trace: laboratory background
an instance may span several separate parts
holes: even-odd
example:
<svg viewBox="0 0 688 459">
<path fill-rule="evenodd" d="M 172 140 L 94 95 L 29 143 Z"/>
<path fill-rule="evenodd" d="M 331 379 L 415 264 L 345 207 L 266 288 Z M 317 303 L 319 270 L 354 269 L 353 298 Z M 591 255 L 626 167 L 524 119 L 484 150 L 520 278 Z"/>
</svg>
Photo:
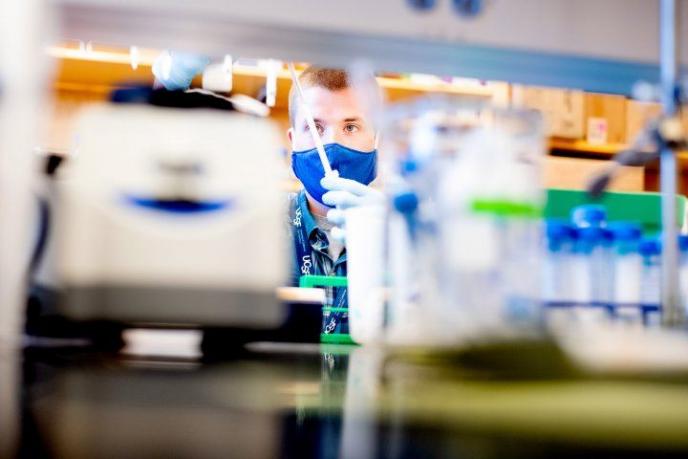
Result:
<svg viewBox="0 0 688 459">
<path fill-rule="evenodd" d="M 688 449 L 688 118 L 682 109 L 688 101 L 688 3 L 684 0 L 252 0 L 25 0 L 5 3 L 0 14 L 0 458 L 461 458 L 686 457 Z"/>
</svg>

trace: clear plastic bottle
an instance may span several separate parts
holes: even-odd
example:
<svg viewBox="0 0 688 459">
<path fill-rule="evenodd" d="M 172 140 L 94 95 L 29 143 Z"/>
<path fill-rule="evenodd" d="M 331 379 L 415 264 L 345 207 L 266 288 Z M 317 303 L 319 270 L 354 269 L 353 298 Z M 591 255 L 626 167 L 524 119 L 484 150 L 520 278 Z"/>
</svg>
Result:
<svg viewBox="0 0 688 459">
<path fill-rule="evenodd" d="M 445 301 L 457 306 L 470 321 L 471 332 L 476 339 L 507 337 L 538 332 L 542 323 L 542 311 L 540 302 L 539 249 L 542 236 L 542 227 L 539 220 L 544 197 L 538 179 L 542 151 L 540 127 L 536 119 L 515 113 L 497 112 L 492 114 L 493 124 L 482 126 L 467 135 L 461 153 L 441 177 L 438 212 L 442 215 L 438 227 L 443 256 L 443 286 L 447 286 Z"/>
<path fill-rule="evenodd" d="M 539 256 L 540 226 L 538 221 L 544 201 L 544 193 L 540 185 L 541 165 L 544 148 L 541 119 L 538 113 L 514 110 L 501 110 L 471 101 L 427 99 L 390 109 L 380 150 L 389 165 L 386 189 L 391 205 L 388 209 L 386 262 L 389 287 L 386 330 L 389 341 L 433 345 L 453 344 L 468 339 L 488 339 L 510 335 L 517 329 L 531 329 L 539 327 Z"/>
<path fill-rule="evenodd" d="M 571 321 L 571 309 L 573 296 L 571 278 L 571 270 L 575 237 L 575 230 L 566 220 L 550 219 L 545 222 L 545 236 L 543 248 L 542 285 L 542 298 L 545 308 L 546 320 L 549 325 L 555 327 L 566 327 Z"/>
<path fill-rule="evenodd" d="M 438 185 L 440 178 L 454 158 L 461 151 L 464 135 L 479 124 L 480 105 L 440 99 L 422 99 L 389 108 L 385 122 L 385 131 L 380 148 L 383 159 L 381 175 L 385 180 L 385 191 L 389 202 L 385 219 L 385 271 L 388 288 L 385 317 L 385 332 L 387 341 L 394 344 L 442 345 L 453 341 L 467 319 L 457 308 L 443 305 L 442 265 L 437 226 L 439 217 L 437 213 Z"/>
<path fill-rule="evenodd" d="M 597 324 L 606 322 L 610 319 L 609 303 L 609 252 L 608 233 L 602 228 L 589 226 L 577 229 L 577 238 L 574 249 L 573 270 L 572 276 L 574 308 L 576 321 L 581 324 Z"/>
<path fill-rule="evenodd" d="M 614 222 L 608 226 L 612 236 L 612 261 L 613 265 L 612 300 L 615 321 L 626 326 L 641 327 L 643 323 L 643 317 L 641 305 L 641 283 L 643 267 L 643 259 L 638 251 L 642 235 L 642 227 L 638 224 L 631 222 Z"/>
<path fill-rule="evenodd" d="M 682 234 L 678 236 L 679 252 L 679 285 L 681 297 L 684 306 L 685 312 L 688 316 L 688 235 Z"/>
<path fill-rule="evenodd" d="M 641 300 L 643 311 L 644 323 L 646 327 L 656 327 L 660 325 L 661 318 L 661 244 L 659 239 L 654 237 L 646 237 L 641 240 L 639 244 L 639 252 L 642 258 Z"/>
<path fill-rule="evenodd" d="M 572 262 L 572 273 L 571 280 L 573 288 L 573 295 L 575 315 L 577 321 L 582 324 L 601 323 L 607 322 L 611 316 L 612 291 L 611 264 L 611 233 L 605 229 L 607 222 L 607 216 L 605 206 L 589 204 L 576 207 L 571 211 L 571 219 L 576 228 L 576 242 L 574 248 L 574 258 Z"/>
</svg>

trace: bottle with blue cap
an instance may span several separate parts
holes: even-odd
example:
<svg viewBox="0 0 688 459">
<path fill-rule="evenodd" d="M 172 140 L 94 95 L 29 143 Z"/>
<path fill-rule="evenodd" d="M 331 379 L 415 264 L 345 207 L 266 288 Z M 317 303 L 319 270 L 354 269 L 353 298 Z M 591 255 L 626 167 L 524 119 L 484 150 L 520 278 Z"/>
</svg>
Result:
<svg viewBox="0 0 688 459">
<path fill-rule="evenodd" d="M 575 315 L 578 322 L 586 324 L 607 322 L 611 316 L 611 239 L 609 230 L 605 229 L 607 222 L 606 208 L 600 205 L 582 205 L 573 209 L 571 213 L 571 219 L 576 228 L 576 241 L 574 247 L 574 256 L 571 263 L 572 269 L 571 281 Z"/>
<path fill-rule="evenodd" d="M 687 314 L 688 312 L 688 234 L 681 234 L 678 236 L 679 254 L 679 284 L 681 299 Z"/>
<path fill-rule="evenodd" d="M 545 307 L 545 317 L 549 327 L 560 328 L 566 328 L 572 320 L 572 301 L 573 295 L 572 291 L 571 272 L 574 245 L 576 238 L 576 230 L 567 220 L 549 219 L 545 221 L 545 237 L 543 251 L 542 282 L 542 297 Z"/>
<path fill-rule="evenodd" d="M 543 300 L 548 304 L 554 307 L 562 306 L 570 301 L 571 295 L 569 289 L 569 277 L 566 272 L 573 250 L 575 238 L 575 228 L 566 221 L 557 219 L 547 219 L 545 223 L 545 237 L 542 294 Z"/>
<path fill-rule="evenodd" d="M 658 237 L 644 237 L 639 244 L 639 252 L 642 258 L 641 304 L 643 309 L 644 323 L 646 327 L 655 327 L 659 326 L 661 318 L 661 255 L 662 251 L 661 242 Z"/>
<path fill-rule="evenodd" d="M 609 224 L 608 228 L 612 236 L 612 256 L 613 268 L 611 272 L 613 280 L 612 299 L 614 310 L 614 316 L 616 321 L 626 326 L 641 327 L 643 322 L 643 318 L 641 306 L 641 284 L 643 268 L 643 259 L 640 254 L 639 247 L 642 236 L 642 228 L 640 224 L 632 222 L 615 222 Z"/>
<path fill-rule="evenodd" d="M 686 312 L 688 315 L 688 234 L 678 234 L 678 249 L 679 253 L 678 260 L 678 276 L 679 290 L 681 297 L 681 301 Z"/>
</svg>

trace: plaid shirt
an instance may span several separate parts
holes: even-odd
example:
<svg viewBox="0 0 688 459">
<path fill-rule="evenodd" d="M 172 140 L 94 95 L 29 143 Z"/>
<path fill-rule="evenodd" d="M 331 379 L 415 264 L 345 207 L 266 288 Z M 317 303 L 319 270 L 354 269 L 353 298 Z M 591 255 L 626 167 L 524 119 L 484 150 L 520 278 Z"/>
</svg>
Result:
<svg viewBox="0 0 688 459">
<path fill-rule="evenodd" d="M 337 260 L 333 260 L 328 253 L 329 242 L 325 233 L 318 227 L 315 219 L 308 208 L 308 204 L 305 191 L 301 190 L 300 192 L 290 195 L 289 216 L 289 226 L 293 241 L 292 286 L 298 286 L 300 277 L 306 275 L 347 276 L 346 262 L 346 249 L 344 249 Z M 327 304 L 347 306 L 346 293 L 346 288 L 342 287 L 326 288 Z"/>
</svg>

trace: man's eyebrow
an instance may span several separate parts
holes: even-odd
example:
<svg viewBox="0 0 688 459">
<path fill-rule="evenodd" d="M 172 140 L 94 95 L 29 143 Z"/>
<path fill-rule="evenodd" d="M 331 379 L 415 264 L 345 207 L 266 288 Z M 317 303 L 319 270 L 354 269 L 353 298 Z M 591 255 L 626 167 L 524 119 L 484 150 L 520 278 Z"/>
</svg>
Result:
<svg viewBox="0 0 688 459">
<path fill-rule="evenodd" d="M 359 121 L 362 119 L 359 117 L 349 117 L 351 118 L 346 118 L 342 121 L 347 122 L 352 122 Z"/>
<path fill-rule="evenodd" d="M 324 124 L 323 120 L 319 118 L 314 118 L 313 120 L 317 125 L 317 123 Z M 304 126 L 307 126 L 308 124 L 307 120 L 304 119 L 304 123 L 303 121 Z"/>
</svg>

